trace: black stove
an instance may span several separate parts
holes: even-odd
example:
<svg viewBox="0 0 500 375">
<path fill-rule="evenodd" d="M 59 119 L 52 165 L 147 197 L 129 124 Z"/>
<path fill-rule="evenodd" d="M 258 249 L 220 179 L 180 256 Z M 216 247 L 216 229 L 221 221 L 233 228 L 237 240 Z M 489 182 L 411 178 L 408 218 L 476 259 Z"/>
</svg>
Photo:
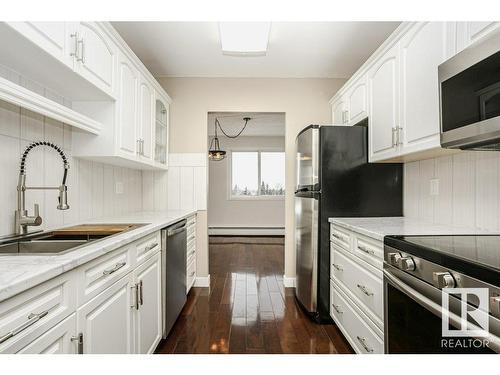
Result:
<svg viewBox="0 0 500 375">
<path fill-rule="evenodd" d="M 500 353 L 500 235 L 454 235 L 420 236 L 385 236 L 384 241 L 384 317 L 385 337 L 384 341 L 386 353 Z"/>
<path fill-rule="evenodd" d="M 397 248 L 414 255 L 448 268 L 465 273 L 465 274 L 496 286 L 500 286 L 500 235 L 452 235 L 422 236 L 389 236 L 385 237 L 384 243 L 389 246 Z"/>
</svg>

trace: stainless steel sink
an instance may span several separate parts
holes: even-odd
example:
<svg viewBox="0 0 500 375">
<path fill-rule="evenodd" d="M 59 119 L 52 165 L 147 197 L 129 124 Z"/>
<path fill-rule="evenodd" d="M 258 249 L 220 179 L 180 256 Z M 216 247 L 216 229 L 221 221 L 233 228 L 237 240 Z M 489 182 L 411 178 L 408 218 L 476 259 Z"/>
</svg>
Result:
<svg viewBox="0 0 500 375">
<path fill-rule="evenodd" d="M 125 232 L 126 230 L 121 232 L 113 234 L 106 234 L 91 232 L 80 234 L 71 233 L 65 234 L 55 231 L 42 232 L 32 233 L 28 235 L 0 238 L 0 254 L 46 255 L 53 255 L 60 254 L 67 251 L 74 250 L 78 247 L 105 238 Z M 129 230 L 131 230 L 146 224 L 131 224 Z"/>
<path fill-rule="evenodd" d="M 43 240 L 44 241 L 36 240 L 31 241 L 22 241 L 0 245 L 0 253 L 8 253 L 31 254 L 35 255 L 48 254 L 46 255 L 57 254 L 69 250 L 88 243 L 90 241 L 84 240 L 57 240 L 53 241 Z"/>
</svg>

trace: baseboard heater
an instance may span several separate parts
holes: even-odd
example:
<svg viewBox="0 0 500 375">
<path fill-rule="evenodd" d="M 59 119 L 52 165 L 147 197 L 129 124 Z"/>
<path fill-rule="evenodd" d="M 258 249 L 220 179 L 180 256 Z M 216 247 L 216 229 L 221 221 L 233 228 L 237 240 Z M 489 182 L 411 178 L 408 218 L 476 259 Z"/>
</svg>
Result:
<svg viewBox="0 0 500 375">
<path fill-rule="evenodd" d="M 281 236 L 285 234 L 285 227 L 214 227 L 208 227 L 208 234 L 211 235 L 246 236 Z"/>
</svg>

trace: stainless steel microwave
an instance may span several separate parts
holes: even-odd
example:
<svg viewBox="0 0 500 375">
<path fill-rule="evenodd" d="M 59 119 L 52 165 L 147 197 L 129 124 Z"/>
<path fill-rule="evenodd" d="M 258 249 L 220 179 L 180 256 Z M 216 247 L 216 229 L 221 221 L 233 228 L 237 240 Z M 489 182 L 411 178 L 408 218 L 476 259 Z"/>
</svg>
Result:
<svg viewBox="0 0 500 375">
<path fill-rule="evenodd" d="M 452 148 L 478 150 L 500 150 L 500 32 L 495 32 L 465 49 L 442 64 L 438 68 L 440 91 L 440 108 L 441 146 L 445 148 Z"/>
</svg>

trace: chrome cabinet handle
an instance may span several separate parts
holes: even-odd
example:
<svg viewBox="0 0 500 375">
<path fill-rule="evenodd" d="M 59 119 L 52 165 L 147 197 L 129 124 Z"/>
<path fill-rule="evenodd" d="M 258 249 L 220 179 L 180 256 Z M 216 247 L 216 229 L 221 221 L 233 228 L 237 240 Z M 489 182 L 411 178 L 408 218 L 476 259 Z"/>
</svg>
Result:
<svg viewBox="0 0 500 375">
<path fill-rule="evenodd" d="M 76 61 L 79 62 L 85 63 L 84 54 L 84 43 L 83 38 L 79 39 L 77 37 L 76 42 Z M 78 52 L 81 51 L 81 54 Z M 81 46 L 81 48 L 78 47 Z"/>
<path fill-rule="evenodd" d="M 398 128 L 397 126 L 397 145 L 402 145 L 403 143 L 401 137 L 402 139 L 402 135 L 403 129 L 400 125 Z"/>
<path fill-rule="evenodd" d="M 188 258 L 195 254 L 195 250 L 192 250 L 190 253 L 189 251 Z"/>
<path fill-rule="evenodd" d="M 392 129 L 392 140 L 391 145 L 392 147 L 396 147 L 397 146 L 396 135 L 397 129 L 398 128 L 394 127 Z"/>
<path fill-rule="evenodd" d="M 359 336 L 357 336 L 358 341 L 359 341 L 365 350 L 366 352 L 371 353 L 373 352 L 373 349 L 368 346 L 366 342 L 366 339 Z"/>
<path fill-rule="evenodd" d="M 136 153 L 139 155 L 141 155 L 141 140 L 139 139 L 138 138 L 136 142 L 137 144 L 137 149 Z"/>
<path fill-rule="evenodd" d="M 142 306 L 144 304 L 143 297 L 143 282 L 141 279 L 138 284 L 139 296 L 139 304 Z"/>
<path fill-rule="evenodd" d="M 42 312 L 37 314 L 35 313 L 30 313 L 27 318 L 28 320 L 12 330 L 6 334 L 0 337 L 0 344 L 17 335 L 37 322 L 48 314 L 48 310 L 46 310 Z"/>
<path fill-rule="evenodd" d="M 357 283 L 357 287 L 366 295 L 369 296 L 373 296 L 373 293 L 368 290 L 364 285 L 358 284 Z"/>
<path fill-rule="evenodd" d="M 359 245 L 358 244 L 358 249 L 368 254 L 374 255 L 374 251 L 366 248 L 366 247 Z"/>
<path fill-rule="evenodd" d="M 71 38 L 75 38 L 74 48 L 73 52 L 70 53 L 70 56 L 75 57 L 78 61 L 78 33 L 76 32 L 71 34 L 70 35 Z"/>
<path fill-rule="evenodd" d="M 81 40 L 81 55 L 80 60 L 84 65 L 85 63 L 85 45 L 83 37 Z"/>
<path fill-rule="evenodd" d="M 119 262 L 121 263 L 117 263 L 112 269 L 107 269 L 103 271 L 103 275 L 106 276 L 111 274 L 117 271 L 126 265 L 126 262 Z"/>
<path fill-rule="evenodd" d="M 339 309 L 341 308 L 337 305 L 332 304 L 332 306 L 337 313 L 339 314 L 343 314 L 343 311 Z"/>
<path fill-rule="evenodd" d="M 136 309 L 137 310 L 139 310 L 139 298 L 140 300 L 139 291 L 139 284 L 137 283 L 131 288 L 134 289 L 135 299 L 134 305 L 132 307 Z"/>
<path fill-rule="evenodd" d="M 145 247 L 146 251 L 149 251 L 153 249 L 160 244 L 157 243 L 159 242 L 156 242 L 151 244 Z"/>
<path fill-rule="evenodd" d="M 342 241 L 342 240 L 341 236 L 338 235 L 334 233 L 332 233 L 332 236 L 337 239 L 341 241 Z"/>
<path fill-rule="evenodd" d="M 190 275 L 190 277 L 194 276 L 195 275 L 195 271 L 192 271 Z"/>
<path fill-rule="evenodd" d="M 339 265 L 332 263 L 332 265 L 335 269 L 339 271 L 343 271 L 343 268 Z"/>
<path fill-rule="evenodd" d="M 71 342 L 76 342 L 77 344 L 77 354 L 83 354 L 83 333 L 79 333 L 78 335 L 74 336 L 73 335 L 70 339 Z"/>
</svg>

